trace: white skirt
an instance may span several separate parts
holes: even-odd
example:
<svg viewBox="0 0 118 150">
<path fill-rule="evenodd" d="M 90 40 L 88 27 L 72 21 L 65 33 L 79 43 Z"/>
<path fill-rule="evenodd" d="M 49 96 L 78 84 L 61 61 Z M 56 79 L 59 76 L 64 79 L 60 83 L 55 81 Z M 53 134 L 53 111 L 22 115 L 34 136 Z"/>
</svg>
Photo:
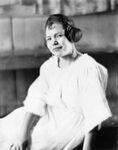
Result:
<svg viewBox="0 0 118 150">
<path fill-rule="evenodd" d="M 63 125 L 56 130 L 56 125 L 49 122 L 48 124 L 47 119 L 48 118 L 44 118 L 44 119 L 38 121 L 38 122 L 34 128 L 31 136 L 31 140 L 32 142 L 30 143 L 31 145 L 30 149 L 33 150 L 63 150 L 71 150 L 79 144 L 81 143 L 84 137 L 84 134 L 83 125 L 79 126 L 79 131 L 75 121 L 73 119 L 73 123 L 72 123 L 75 127 L 76 130 L 73 130 L 73 132 L 71 132 L 71 128 L 70 128 L 69 124 Z M 13 141 L 14 141 L 18 132 L 21 128 L 20 128 L 24 119 L 25 114 L 25 110 L 24 107 L 22 107 L 15 110 L 5 117 L 1 119 L 0 120 L 0 150 L 9 150 L 9 148 L 12 140 Z M 74 116 L 72 117 L 74 118 Z M 63 124 L 62 122 L 61 124 Z M 63 127 L 63 131 L 62 129 Z M 69 119 L 69 116 L 68 117 Z"/>
</svg>

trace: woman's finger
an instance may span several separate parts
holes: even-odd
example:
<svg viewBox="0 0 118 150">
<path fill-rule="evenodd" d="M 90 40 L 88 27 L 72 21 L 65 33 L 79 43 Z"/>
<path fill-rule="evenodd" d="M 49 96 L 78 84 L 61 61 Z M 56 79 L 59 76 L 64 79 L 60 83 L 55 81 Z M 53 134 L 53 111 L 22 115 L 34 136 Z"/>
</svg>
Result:
<svg viewBox="0 0 118 150">
<path fill-rule="evenodd" d="M 17 150 L 15 145 L 13 143 L 10 147 L 10 150 Z"/>
<path fill-rule="evenodd" d="M 10 145 L 9 150 L 12 150 L 13 145 L 14 144 Z"/>
<path fill-rule="evenodd" d="M 19 147 L 19 150 L 23 150 L 23 146 L 21 144 Z"/>
<path fill-rule="evenodd" d="M 20 144 L 13 144 L 10 146 L 10 150 L 23 150 L 22 147 L 22 145 Z"/>
</svg>

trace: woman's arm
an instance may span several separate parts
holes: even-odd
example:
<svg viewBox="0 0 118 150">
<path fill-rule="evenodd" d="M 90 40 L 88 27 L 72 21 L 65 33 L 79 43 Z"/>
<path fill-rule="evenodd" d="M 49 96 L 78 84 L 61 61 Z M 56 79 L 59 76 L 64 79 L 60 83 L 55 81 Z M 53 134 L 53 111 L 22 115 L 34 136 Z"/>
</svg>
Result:
<svg viewBox="0 0 118 150">
<path fill-rule="evenodd" d="M 83 145 L 83 150 L 92 150 L 92 148 L 93 148 L 96 135 L 96 134 L 98 130 L 98 126 L 96 127 L 88 133 L 85 137 Z"/>
<path fill-rule="evenodd" d="M 28 112 L 26 112 L 23 123 L 21 127 L 19 132 L 18 133 L 15 138 L 13 142 L 12 140 L 10 147 L 10 150 L 23 150 L 25 146 L 26 148 L 28 141 L 28 139 L 30 135 L 31 130 L 34 125 L 34 122 L 36 125 L 36 121 L 41 117 L 39 117 L 32 113 Z"/>
</svg>

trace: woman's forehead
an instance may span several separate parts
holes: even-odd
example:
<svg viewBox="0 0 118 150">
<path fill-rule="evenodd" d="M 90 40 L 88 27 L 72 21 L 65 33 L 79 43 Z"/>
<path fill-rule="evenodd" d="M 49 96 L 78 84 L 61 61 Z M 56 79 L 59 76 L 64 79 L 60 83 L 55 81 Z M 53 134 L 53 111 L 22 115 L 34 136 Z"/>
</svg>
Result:
<svg viewBox="0 0 118 150">
<path fill-rule="evenodd" d="M 50 26 L 47 26 L 46 29 L 46 34 L 47 36 L 54 32 L 63 32 L 64 30 L 62 24 L 58 23 L 55 23 Z"/>
</svg>

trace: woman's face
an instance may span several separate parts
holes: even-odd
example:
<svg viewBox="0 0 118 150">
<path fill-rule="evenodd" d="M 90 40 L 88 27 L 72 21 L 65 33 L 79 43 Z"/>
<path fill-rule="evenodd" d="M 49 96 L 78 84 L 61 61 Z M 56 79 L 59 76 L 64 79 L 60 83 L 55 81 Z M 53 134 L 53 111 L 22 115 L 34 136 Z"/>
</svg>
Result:
<svg viewBox="0 0 118 150">
<path fill-rule="evenodd" d="M 72 54 L 72 43 L 66 38 L 65 34 L 65 30 L 64 30 L 62 25 L 58 23 L 54 23 L 49 29 L 47 26 L 46 31 L 46 43 L 48 48 L 52 54 L 58 57 L 62 57 L 67 56 L 71 54 Z"/>
</svg>

